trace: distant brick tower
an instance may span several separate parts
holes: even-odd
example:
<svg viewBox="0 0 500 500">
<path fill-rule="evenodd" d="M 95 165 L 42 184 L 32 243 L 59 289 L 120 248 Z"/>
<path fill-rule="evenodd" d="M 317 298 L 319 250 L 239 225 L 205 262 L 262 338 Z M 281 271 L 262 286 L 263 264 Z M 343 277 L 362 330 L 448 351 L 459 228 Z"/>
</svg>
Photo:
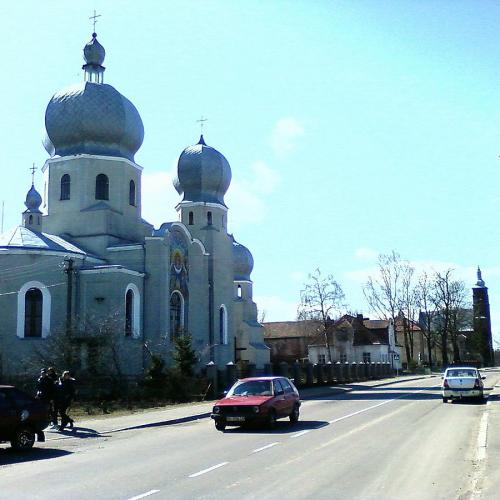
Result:
<svg viewBox="0 0 500 500">
<path fill-rule="evenodd" d="M 478 280 L 473 288 L 473 324 L 474 332 L 473 336 L 475 348 L 481 356 L 485 366 L 494 366 L 494 353 L 492 341 L 492 337 L 490 315 L 490 309 L 488 295 L 488 289 L 482 279 L 480 269 L 478 266 L 477 275 Z"/>
</svg>

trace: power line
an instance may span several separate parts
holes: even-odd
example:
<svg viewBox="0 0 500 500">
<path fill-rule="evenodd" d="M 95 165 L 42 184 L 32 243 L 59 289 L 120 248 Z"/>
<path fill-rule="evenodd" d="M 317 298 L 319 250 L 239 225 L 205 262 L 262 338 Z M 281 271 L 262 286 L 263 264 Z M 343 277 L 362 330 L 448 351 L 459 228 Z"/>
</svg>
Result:
<svg viewBox="0 0 500 500">
<path fill-rule="evenodd" d="M 54 287 L 62 285 L 66 285 L 66 282 L 59 282 L 61 283 L 56 283 L 51 285 L 47 285 L 39 287 L 37 287 L 35 288 L 41 289 L 45 289 Z M 0 293 L 0 296 L 12 295 L 17 294 L 21 291 L 19 290 L 11 292 Z"/>
</svg>

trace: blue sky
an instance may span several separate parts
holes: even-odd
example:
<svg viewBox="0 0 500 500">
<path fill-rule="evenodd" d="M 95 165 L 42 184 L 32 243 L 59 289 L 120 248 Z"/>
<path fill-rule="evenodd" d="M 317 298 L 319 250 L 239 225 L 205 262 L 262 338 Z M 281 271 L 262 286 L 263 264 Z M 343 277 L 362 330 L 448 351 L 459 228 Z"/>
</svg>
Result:
<svg viewBox="0 0 500 500">
<path fill-rule="evenodd" d="M 456 276 L 473 286 L 478 263 L 490 292 L 494 333 L 500 342 L 500 243 L 497 230 L 500 208 L 500 96 L 500 50 L 498 44 L 500 2 L 483 0 L 303 1 L 146 1 L 142 3 L 94 0 L 89 12 L 78 3 L 57 1 L 1 3 L 3 77 L 0 81 L 2 105 L 0 164 L 4 177 L 0 197 L 5 203 L 4 230 L 20 223 L 25 195 L 30 186 L 30 165 L 42 166 L 47 156 L 41 144 L 45 108 L 53 92 L 82 79 L 82 49 L 93 31 L 89 18 L 94 8 L 101 14 L 95 31 L 107 51 L 105 79 L 136 104 L 145 125 L 145 141 L 135 160 L 143 167 L 143 216 L 156 225 L 177 218 L 174 208 L 179 198 L 171 183 L 172 172 L 183 148 L 198 141 L 200 115 L 206 116 L 205 140 L 224 154 L 232 166 L 233 180 L 225 200 L 229 207 L 229 230 L 254 253 L 254 296 L 267 321 L 294 319 L 299 292 L 308 273 L 317 268 L 334 275 L 343 287 L 351 308 L 373 316 L 363 298 L 362 285 L 375 267 L 377 253 L 396 250 L 420 269 L 453 267 Z M 34 179 L 42 191 L 41 172 Z"/>
</svg>

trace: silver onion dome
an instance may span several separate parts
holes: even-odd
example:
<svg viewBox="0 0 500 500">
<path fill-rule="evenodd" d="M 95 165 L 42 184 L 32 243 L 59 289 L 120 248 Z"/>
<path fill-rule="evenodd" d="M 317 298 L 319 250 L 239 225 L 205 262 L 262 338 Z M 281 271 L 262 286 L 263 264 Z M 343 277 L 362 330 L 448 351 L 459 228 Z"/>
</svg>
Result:
<svg viewBox="0 0 500 500">
<path fill-rule="evenodd" d="M 134 156 L 142 144 L 144 136 L 144 127 L 138 111 L 130 101 L 110 85 L 102 83 L 104 68 L 102 64 L 105 54 L 104 49 L 93 34 L 92 40 L 84 47 L 85 71 L 85 81 L 57 92 L 51 99 L 46 109 L 45 118 L 46 137 L 43 142 L 46 150 L 52 156 L 63 156 L 87 154 L 124 157 L 134 162 Z"/>
<path fill-rule="evenodd" d="M 227 160 L 220 152 L 206 144 L 202 135 L 198 143 L 188 147 L 182 152 L 178 161 L 177 177 L 174 181 L 174 186 L 179 194 L 183 194 L 183 201 L 217 203 L 225 206 L 224 200 L 224 196 L 230 184 L 231 178 L 231 169 Z"/>
<path fill-rule="evenodd" d="M 39 209 L 42 203 L 42 197 L 35 188 L 34 185 L 32 185 L 26 196 L 26 199 L 24 203 L 28 211 L 33 212 L 39 212 Z"/>
<path fill-rule="evenodd" d="M 254 263 L 253 257 L 250 251 L 243 245 L 237 242 L 233 238 L 233 261 L 234 281 L 249 281 L 251 280 L 250 276 L 253 269 Z"/>
</svg>

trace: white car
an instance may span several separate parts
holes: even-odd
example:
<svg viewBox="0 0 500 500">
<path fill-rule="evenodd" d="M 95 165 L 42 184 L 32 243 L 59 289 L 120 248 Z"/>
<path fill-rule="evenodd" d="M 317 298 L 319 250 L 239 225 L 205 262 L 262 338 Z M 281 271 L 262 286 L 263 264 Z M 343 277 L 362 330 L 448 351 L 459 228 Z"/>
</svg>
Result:
<svg viewBox="0 0 500 500">
<path fill-rule="evenodd" d="M 481 375 L 478 369 L 474 367 L 451 367 L 446 369 L 443 377 L 442 388 L 442 395 L 443 403 L 447 403 L 449 400 L 467 398 L 476 398 L 482 400 L 484 399 L 484 386 L 482 381 L 487 377 Z"/>
</svg>

